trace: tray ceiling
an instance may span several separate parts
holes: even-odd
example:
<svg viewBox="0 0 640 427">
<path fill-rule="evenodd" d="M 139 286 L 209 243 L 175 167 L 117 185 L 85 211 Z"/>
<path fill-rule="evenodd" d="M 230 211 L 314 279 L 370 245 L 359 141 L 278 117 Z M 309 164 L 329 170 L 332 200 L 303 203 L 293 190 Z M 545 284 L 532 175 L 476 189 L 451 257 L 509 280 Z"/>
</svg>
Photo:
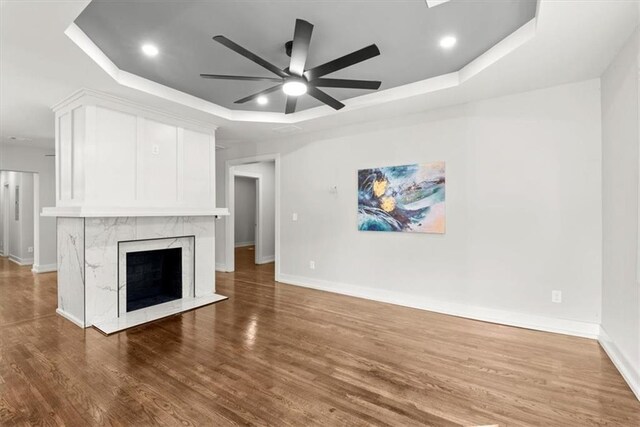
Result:
<svg viewBox="0 0 640 427">
<path fill-rule="evenodd" d="M 424 0 L 402 1 L 250 1 L 116 2 L 93 0 L 74 22 L 118 68 L 230 109 L 242 110 L 283 112 L 286 97 L 279 91 L 269 95 L 269 103 L 263 106 L 253 102 L 240 105 L 233 101 L 271 86 L 269 82 L 222 81 L 201 79 L 200 73 L 270 76 L 269 72 L 212 40 L 213 35 L 222 34 L 278 66 L 285 68 L 289 60 L 285 53 L 284 43 L 292 38 L 296 18 L 303 18 L 315 25 L 307 67 L 313 67 L 373 43 L 379 46 L 382 55 L 326 77 L 382 80 L 382 90 L 457 71 L 536 16 L 536 0 L 475 1 L 455 0 L 429 8 Z M 328 93 L 341 101 L 371 92 L 364 90 L 326 88 Z M 298 103 L 298 111 L 322 105 L 310 96 L 302 96 Z M 159 54 L 152 58 L 142 55 L 141 46 L 150 42 L 159 48 Z M 457 43 L 453 49 L 442 49 L 439 44 L 440 38 L 455 35 Z"/>
</svg>

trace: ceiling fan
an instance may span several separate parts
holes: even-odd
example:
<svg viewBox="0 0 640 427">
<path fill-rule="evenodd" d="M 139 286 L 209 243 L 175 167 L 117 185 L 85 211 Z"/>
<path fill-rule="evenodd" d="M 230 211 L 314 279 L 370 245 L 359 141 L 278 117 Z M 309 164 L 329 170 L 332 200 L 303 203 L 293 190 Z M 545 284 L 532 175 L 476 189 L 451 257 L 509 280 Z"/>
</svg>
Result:
<svg viewBox="0 0 640 427">
<path fill-rule="evenodd" d="M 261 66 L 278 77 L 262 77 L 204 74 L 199 75 L 204 78 L 230 80 L 253 81 L 264 81 L 277 83 L 276 85 L 249 96 L 236 100 L 235 104 L 242 104 L 281 89 L 287 96 L 285 114 L 289 114 L 295 112 L 298 96 L 306 93 L 327 105 L 337 110 L 342 109 L 345 105 L 318 88 L 325 87 L 377 90 L 381 86 L 381 81 L 324 78 L 322 77 L 379 55 L 380 51 L 377 46 L 373 44 L 336 59 L 310 69 L 305 69 L 313 27 L 309 22 L 301 19 L 296 20 L 293 40 L 285 44 L 287 55 L 291 58 L 289 66 L 285 69 L 281 69 L 244 48 L 222 35 L 216 36 L 212 39 Z"/>
</svg>

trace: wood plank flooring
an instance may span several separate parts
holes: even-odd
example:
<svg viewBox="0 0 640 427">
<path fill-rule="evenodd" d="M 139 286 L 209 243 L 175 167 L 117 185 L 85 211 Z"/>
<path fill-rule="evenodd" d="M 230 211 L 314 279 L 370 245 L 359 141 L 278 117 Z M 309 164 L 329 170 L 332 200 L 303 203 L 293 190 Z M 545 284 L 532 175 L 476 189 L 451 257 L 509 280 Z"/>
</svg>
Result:
<svg viewBox="0 0 640 427">
<path fill-rule="evenodd" d="M 496 325 L 274 283 L 273 264 L 254 266 L 252 250 L 238 249 L 236 273 L 217 274 L 219 293 L 229 296 L 230 300 L 107 337 L 92 329 L 83 330 L 56 315 L 56 273 L 37 275 L 0 257 L 0 425 L 150 425 L 215 426 L 242 425 L 309 426 L 379 425 L 384 426 L 434 425 L 439 426 L 511 425 L 570 426 L 609 425 L 640 426 L 640 405 L 596 341 Z"/>
</svg>

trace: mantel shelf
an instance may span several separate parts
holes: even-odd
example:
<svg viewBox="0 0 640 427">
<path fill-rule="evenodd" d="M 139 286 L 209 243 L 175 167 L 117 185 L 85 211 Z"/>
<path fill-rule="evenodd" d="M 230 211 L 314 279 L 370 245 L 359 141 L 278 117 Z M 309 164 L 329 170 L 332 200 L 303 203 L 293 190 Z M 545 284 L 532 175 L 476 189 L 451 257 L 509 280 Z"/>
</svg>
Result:
<svg viewBox="0 0 640 427">
<path fill-rule="evenodd" d="M 48 217 L 175 217 L 210 216 L 220 217 L 221 216 L 228 216 L 229 212 L 227 208 L 183 208 L 179 207 L 165 208 L 144 208 L 140 207 L 122 208 L 94 207 L 49 207 L 43 209 L 41 215 Z"/>
</svg>

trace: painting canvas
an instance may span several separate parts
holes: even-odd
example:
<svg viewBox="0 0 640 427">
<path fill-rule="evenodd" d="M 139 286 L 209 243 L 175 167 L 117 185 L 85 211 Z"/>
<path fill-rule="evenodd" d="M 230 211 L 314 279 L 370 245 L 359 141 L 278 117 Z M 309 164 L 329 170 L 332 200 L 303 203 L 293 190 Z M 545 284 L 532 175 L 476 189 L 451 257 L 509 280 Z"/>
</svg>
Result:
<svg viewBox="0 0 640 427">
<path fill-rule="evenodd" d="M 445 162 L 433 162 L 424 164 L 415 164 L 358 170 L 358 229 L 362 231 L 387 231 L 400 232 L 445 233 Z"/>
</svg>

